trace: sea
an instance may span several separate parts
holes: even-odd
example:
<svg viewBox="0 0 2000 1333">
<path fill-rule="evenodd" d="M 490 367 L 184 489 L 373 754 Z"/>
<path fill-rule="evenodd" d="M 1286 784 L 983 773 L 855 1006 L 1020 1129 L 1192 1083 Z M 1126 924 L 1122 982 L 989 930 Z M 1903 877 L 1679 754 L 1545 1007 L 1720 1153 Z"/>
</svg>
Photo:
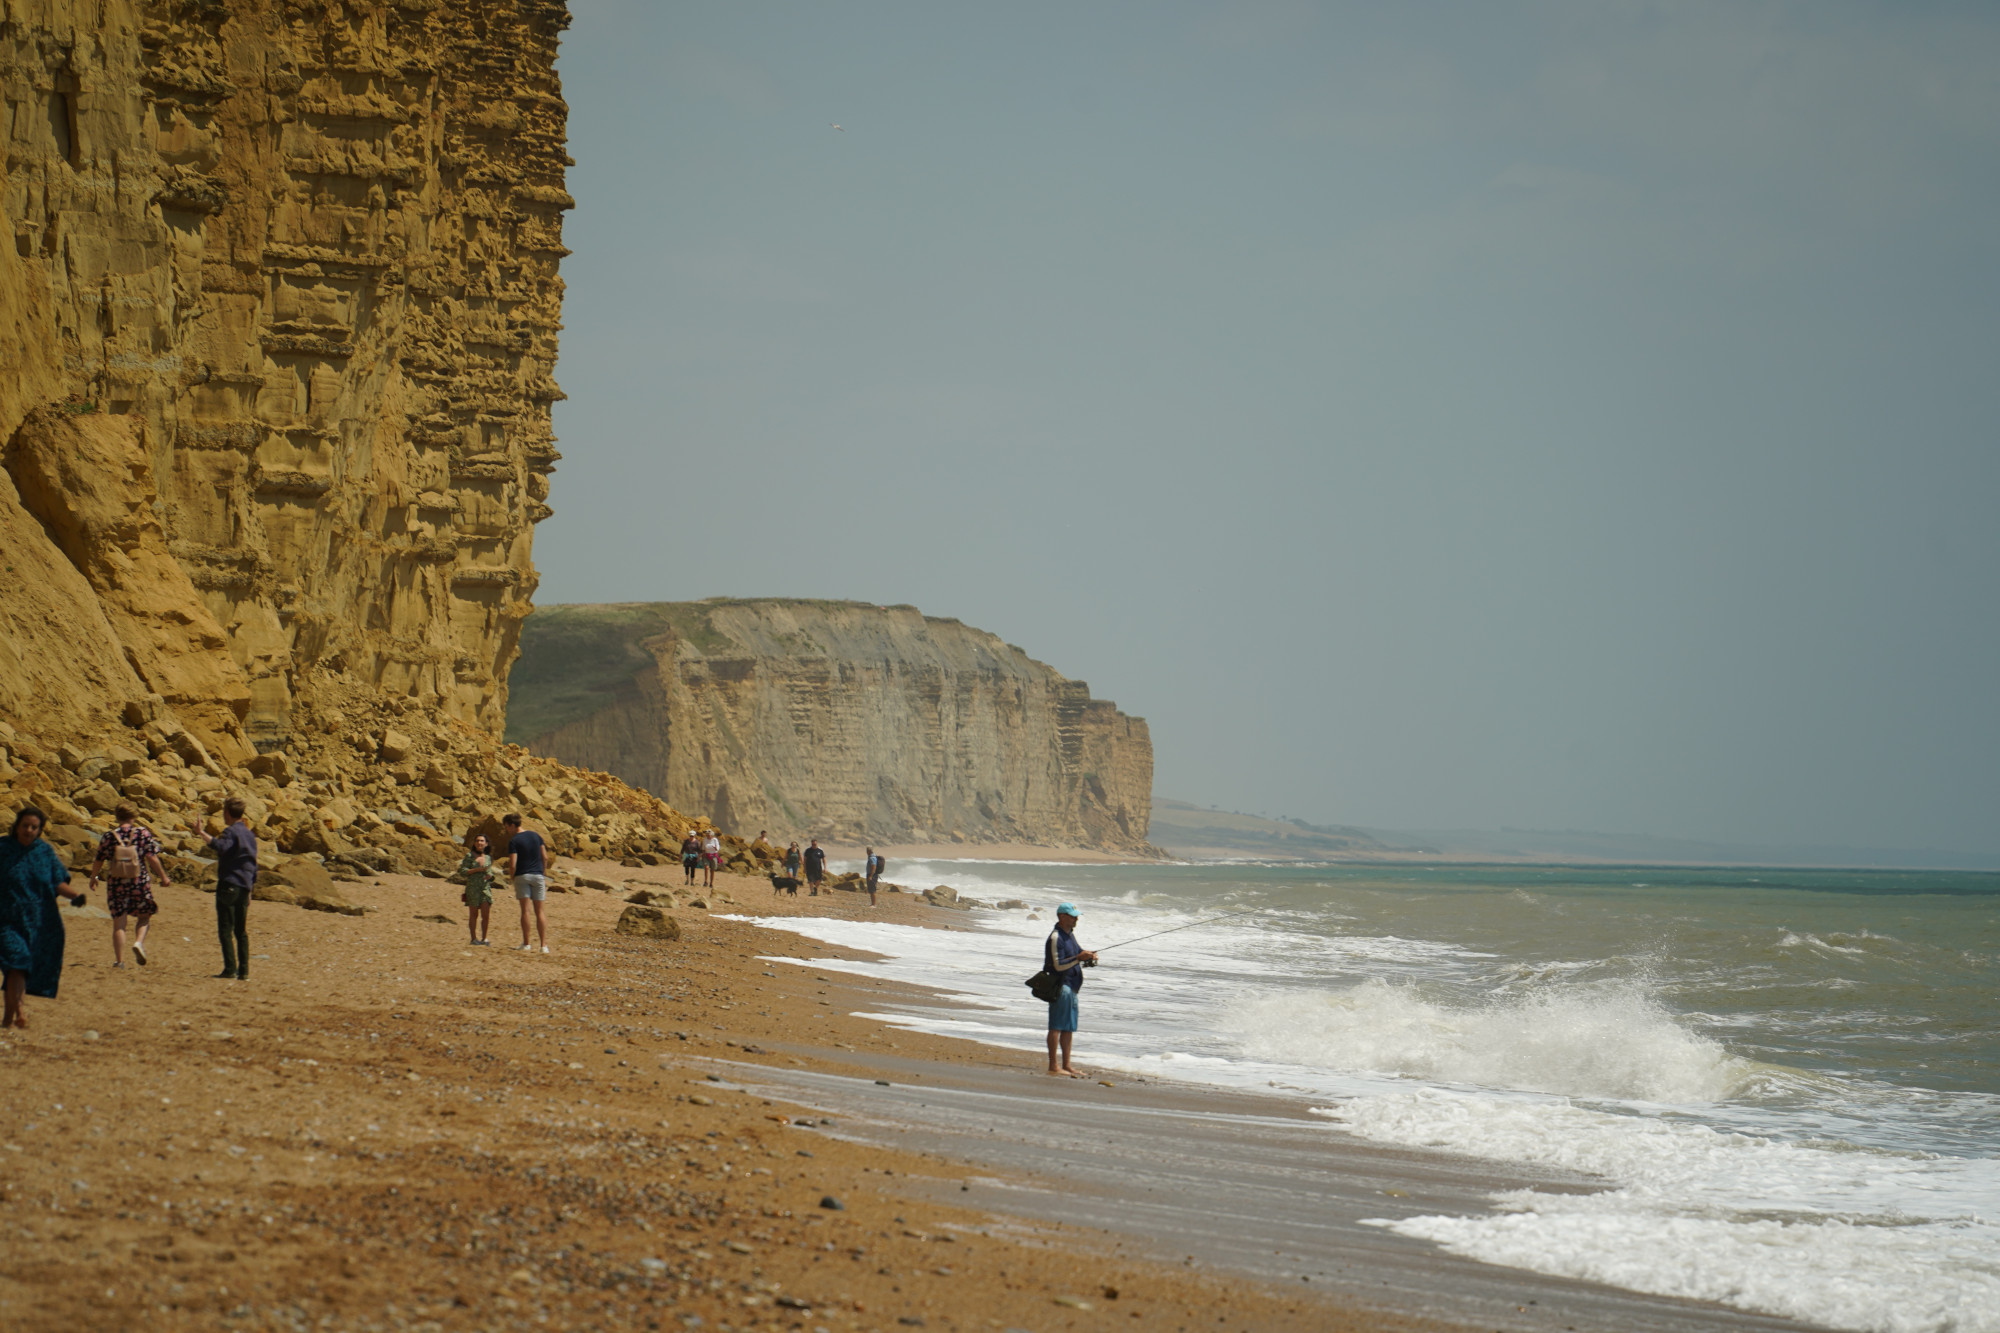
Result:
<svg viewBox="0 0 2000 1333">
<path fill-rule="evenodd" d="M 1042 1059 L 1046 1011 L 1024 989 L 1061 900 L 1079 907 L 1078 939 L 1105 954 L 1083 988 L 1077 1062 L 1091 1070 L 1267 1092 L 1305 1102 L 1335 1136 L 1593 1174 L 1605 1183 L 1600 1193 L 1501 1192 L 1479 1213 L 1383 1220 L 1380 1225 L 1476 1260 L 1660 1294 L 1699 1298 L 1835 1328 L 1903 1333 L 2000 1333 L 2000 874 L 1593 866 L 1117 865 L 934 861 L 895 864 L 892 880 L 1028 907 L 953 914 L 954 933 L 861 920 L 768 918 L 762 924 L 882 955 L 878 963 L 815 958 L 815 966 L 920 983 L 952 994 L 960 1005 L 896 1007 L 872 1016 L 892 1026 L 979 1041 Z"/>
</svg>

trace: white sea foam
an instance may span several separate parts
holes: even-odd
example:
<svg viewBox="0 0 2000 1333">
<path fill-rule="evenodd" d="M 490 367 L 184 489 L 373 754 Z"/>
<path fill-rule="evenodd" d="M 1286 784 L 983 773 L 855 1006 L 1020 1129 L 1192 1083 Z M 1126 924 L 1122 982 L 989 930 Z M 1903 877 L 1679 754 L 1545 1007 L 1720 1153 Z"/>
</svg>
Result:
<svg viewBox="0 0 2000 1333">
<path fill-rule="evenodd" d="M 2000 1230 L 1990 1218 L 2000 1191 L 2000 1164 L 1990 1160 L 1832 1149 L 1725 1132 L 1684 1120 L 1611 1114 L 1540 1098 L 1502 1099 L 1425 1088 L 1409 1093 L 1355 1099 L 1322 1111 L 1354 1133 L 1377 1141 L 1551 1167 L 1604 1178 L 1609 1188 L 1595 1195 L 1513 1191 L 1496 1196 L 1501 1213 L 1482 1217 L 1422 1217 L 1377 1223 L 1477 1259 L 1661 1294 L 1705 1299 L 1840 1327 L 1900 1333 L 1989 1333 L 2000 1328 Z"/>
<path fill-rule="evenodd" d="M 1482 1261 L 1669 1296 L 1707 1300 L 1831 1327 L 1883 1333 L 1992 1333 L 2000 1328 L 2000 1272 L 1995 1269 L 1994 1235 L 1990 1227 L 1855 1225 L 1837 1220 L 1786 1223 L 1775 1221 L 1729 1222 L 1652 1214 L 1560 1216 L 1526 1213 L 1484 1218 L 1424 1217 L 1392 1224 L 1392 1229 Z"/>
<path fill-rule="evenodd" d="M 1729 1049 L 1769 1047 L 1770 1013 L 1678 1014 L 1659 997 L 1674 993 L 1675 959 L 1659 961 L 1660 989 L 1630 960 L 1482 954 L 1477 935 L 1442 940 L 1406 917 L 1400 934 L 1355 928 L 1383 914 L 1316 912 L 1200 927 L 1109 954 L 1084 995 L 1087 1059 L 1103 1068 L 1246 1088 L 1288 1087 L 1322 1102 L 1347 1131 L 1373 1140 L 1588 1175 L 1605 1183 L 1598 1194 L 1506 1192 L 1489 1215 L 1400 1219 L 1382 1224 L 1479 1260 L 1881 1333 L 2000 1333 L 2000 1165 L 1989 1157 L 1997 1111 L 1989 1094 L 1928 1092 L 1839 1072 L 1775 1069 Z M 1016 913 L 974 913 L 980 931 L 946 933 L 872 922 L 784 919 L 763 924 L 889 955 L 881 964 L 815 959 L 813 966 L 904 977 L 955 993 L 975 1010 L 882 1006 L 884 1022 L 1038 1052 L 1042 1017 L 1020 985 L 1050 924 Z M 1094 946 L 1200 920 L 1216 908 L 1107 878 L 1095 895 L 1050 865 L 904 865 L 904 882 L 949 883 L 978 898 L 1082 903 L 1085 943 Z M 1779 931 L 1760 937 L 1792 959 L 1821 958 L 1829 970 L 1854 966 L 1853 955 L 1905 947 L 1866 930 Z M 1833 974 L 1790 980 L 1826 989 L 1862 984 Z M 1939 1152 L 1890 1151 L 1917 1140 Z"/>
<path fill-rule="evenodd" d="M 1221 1017 L 1224 1028 L 1238 1036 L 1247 1052 L 1262 1059 L 1349 1072 L 1372 1072 L 1445 1082 L 1593 1097 L 1679 1103 L 1716 1101 L 1738 1094 L 1759 1075 L 1757 1066 L 1729 1054 L 1718 1042 L 1684 1029 L 1644 991 L 1632 985 L 1570 985 L 1542 988 L 1466 1009 L 1427 1000 L 1415 986 L 1372 979 L 1344 989 L 1270 994 L 1235 1004 Z"/>
</svg>

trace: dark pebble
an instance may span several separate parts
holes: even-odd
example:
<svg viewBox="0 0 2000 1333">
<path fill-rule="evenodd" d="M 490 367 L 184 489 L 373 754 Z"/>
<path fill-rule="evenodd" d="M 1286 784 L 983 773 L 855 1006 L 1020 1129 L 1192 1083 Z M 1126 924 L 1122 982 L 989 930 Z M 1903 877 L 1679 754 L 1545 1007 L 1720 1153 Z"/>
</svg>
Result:
<svg viewBox="0 0 2000 1333">
<path fill-rule="evenodd" d="M 821 1198 L 819 1206 L 824 1209 L 840 1211 L 845 1211 L 845 1204 L 835 1196 L 828 1195 Z"/>
</svg>

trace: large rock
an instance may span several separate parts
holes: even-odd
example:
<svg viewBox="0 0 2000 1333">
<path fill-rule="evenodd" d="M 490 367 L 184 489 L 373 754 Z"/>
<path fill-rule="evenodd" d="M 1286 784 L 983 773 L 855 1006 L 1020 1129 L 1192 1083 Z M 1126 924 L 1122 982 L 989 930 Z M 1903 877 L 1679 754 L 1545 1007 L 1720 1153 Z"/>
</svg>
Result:
<svg viewBox="0 0 2000 1333">
<path fill-rule="evenodd" d="M 484 834 L 495 857 L 505 857 L 510 831 L 502 822 L 503 815 L 487 815 L 467 830 L 464 842 L 469 846 L 474 835 Z M 522 828 L 541 834 L 546 842 L 550 839 L 550 830 L 544 822 L 530 816 L 524 816 Z"/>
<path fill-rule="evenodd" d="M 636 904 L 625 907 L 615 926 L 616 932 L 623 935 L 666 940 L 679 940 L 681 932 L 677 921 L 658 908 Z"/>
<path fill-rule="evenodd" d="M 683 809 L 706 809 L 720 826 L 884 842 L 1019 841 L 1147 853 L 1153 756 L 1147 725 L 991 634 L 908 607 L 813 601 L 719 599 L 700 603 L 543 607 L 524 628 L 508 733 L 540 754 L 613 773 Z"/>
<path fill-rule="evenodd" d="M 212 892 L 215 888 L 216 862 L 210 859 L 181 855 L 162 856 L 162 863 L 173 883 Z"/>
<path fill-rule="evenodd" d="M 308 820 L 292 831 L 283 844 L 283 850 L 295 854 L 313 853 L 328 859 L 344 856 L 354 850 L 354 844 L 336 830 L 328 828 L 318 821 Z"/>
<path fill-rule="evenodd" d="M 362 915 L 367 909 L 350 901 L 339 891 L 330 875 L 320 865 L 301 857 L 287 860 L 281 868 L 259 870 L 252 895 L 256 900 L 289 904 L 312 910 L 355 916 Z"/>
<path fill-rule="evenodd" d="M 99 831 L 73 824 L 53 822 L 44 825 L 43 839 L 59 850 L 65 864 L 73 870 L 86 869 L 93 863 L 100 838 Z"/>
</svg>

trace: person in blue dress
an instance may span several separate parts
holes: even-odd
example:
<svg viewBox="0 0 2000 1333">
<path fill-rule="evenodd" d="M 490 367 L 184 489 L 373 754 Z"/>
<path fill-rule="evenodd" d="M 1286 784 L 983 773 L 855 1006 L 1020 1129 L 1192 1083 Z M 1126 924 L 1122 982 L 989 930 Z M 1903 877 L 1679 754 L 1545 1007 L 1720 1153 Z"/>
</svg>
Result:
<svg viewBox="0 0 2000 1333">
<path fill-rule="evenodd" d="M 31 805 L 17 813 L 9 836 L 0 843 L 0 977 L 4 977 L 4 1014 L 0 1028 L 25 1028 L 24 995 L 55 999 L 58 991 L 65 949 L 65 929 L 55 901 L 58 893 L 81 905 L 86 895 L 66 888 L 71 876 L 53 847 L 40 837 L 47 817 Z"/>
</svg>

